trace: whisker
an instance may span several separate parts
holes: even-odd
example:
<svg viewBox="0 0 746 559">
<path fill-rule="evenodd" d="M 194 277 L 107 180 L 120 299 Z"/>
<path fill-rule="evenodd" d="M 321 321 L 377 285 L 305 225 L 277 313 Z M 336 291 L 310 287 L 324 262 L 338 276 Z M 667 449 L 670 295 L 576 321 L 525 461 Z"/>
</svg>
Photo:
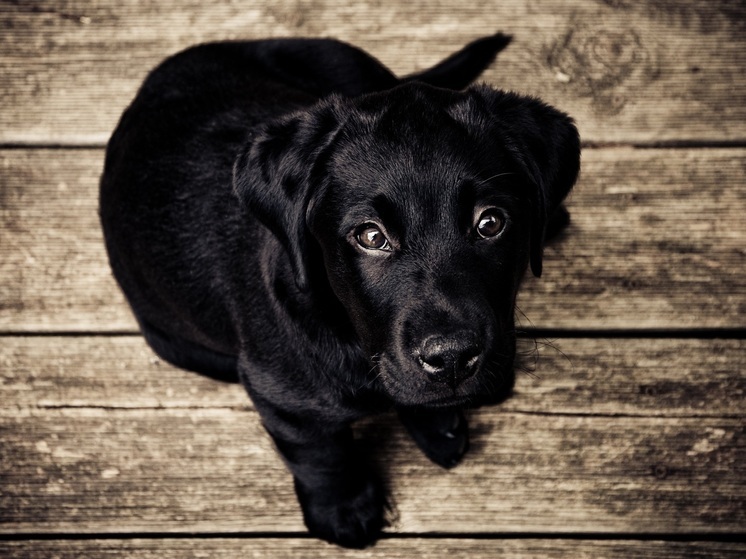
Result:
<svg viewBox="0 0 746 559">
<path fill-rule="evenodd" d="M 484 179 L 477 184 L 477 186 L 479 186 L 497 178 L 499 178 L 505 176 L 515 175 L 517 173 L 513 172 L 502 172 L 489 177 L 485 179 Z"/>
<path fill-rule="evenodd" d="M 373 374 L 376 369 L 380 367 L 380 354 L 374 354 L 370 359 L 372 365 L 368 372 L 366 376 L 369 377 Z M 379 369 L 378 373 L 362 385 L 361 388 L 367 388 L 371 387 L 376 380 L 380 378 L 383 372 Z"/>
<path fill-rule="evenodd" d="M 371 374 L 378 366 L 379 368 L 380 361 L 379 363 L 380 355 L 378 354 L 374 354 L 371 358 L 372 367 L 369 369 L 368 374 Z"/>
<path fill-rule="evenodd" d="M 551 349 L 558 354 L 574 369 L 574 366 L 571 358 L 566 354 L 552 341 L 547 339 L 540 340 L 535 340 L 537 344 L 541 344 L 542 347 Z"/>
<path fill-rule="evenodd" d="M 527 342 L 532 344 L 533 348 L 517 352 L 517 356 L 520 357 L 516 368 L 521 367 L 525 367 L 530 368 L 532 372 L 527 374 L 533 378 L 542 378 L 534 373 L 539 367 L 539 362 L 543 356 L 547 356 L 545 352 L 547 348 L 552 350 L 563 358 L 569 365 L 572 371 L 575 368 L 571 358 L 567 355 L 556 345 L 554 341 L 548 339 L 522 338 Z M 533 357 L 530 367 L 525 361 Z"/>
<path fill-rule="evenodd" d="M 541 339 L 535 338 L 524 338 L 522 339 L 531 340 L 534 349 L 517 352 L 517 355 L 527 357 L 532 354 L 535 354 L 534 366 L 538 366 L 538 362 L 541 355 L 540 348 L 550 348 L 563 357 L 571 367 L 574 367 L 571 359 L 555 345 L 553 341 L 545 338 Z M 521 316 L 527 323 L 530 328 L 534 328 L 535 326 L 527 315 L 516 305 L 515 306 L 516 318 L 518 319 L 519 325 Z M 528 332 L 524 330 L 515 329 L 516 331 L 524 334 Z"/>
<path fill-rule="evenodd" d="M 519 366 L 515 367 L 515 369 L 520 372 L 524 374 L 533 380 L 541 380 L 541 376 L 535 373 L 535 370 L 528 367 L 524 367 Z"/>
<path fill-rule="evenodd" d="M 523 312 L 517 304 L 514 307 L 515 311 L 517 314 L 516 319 L 517 317 L 520 328 L 525 328 L 521 323 L 521 317 L 528 323 L 528 327 L 533 328 L 534 325 L 530 318 Z M 516 330 L 524 333 L 526 331 L 521 330 Z"/>
<path fill-rule="evenodd" d="M 515 369 L 525 374 L 533 379 L 540 379 L 541 377 L 534 372 L 538 369 L 538 365 L 540 358 L 539 345 L 535 338 L 521 338 L 517 340 L 516 353 L 516 363 L 514 366 Z"/>
</svg>

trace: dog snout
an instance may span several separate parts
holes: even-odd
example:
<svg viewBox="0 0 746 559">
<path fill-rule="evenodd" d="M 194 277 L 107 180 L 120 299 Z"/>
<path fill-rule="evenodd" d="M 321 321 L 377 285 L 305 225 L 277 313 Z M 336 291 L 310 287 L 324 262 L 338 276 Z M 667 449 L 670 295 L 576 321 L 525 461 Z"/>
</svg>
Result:
<svg viewBox="0 0 746 559">
<path fill-rule="evenodd" d="M 422 368 L 432 380 L 448 384 L 454 388 L 475 373 L 483 350 L 482 344 L 477 333 L 470 330 L 463 330 L 447 335 L 432 335 L 426 338 L 415 353 L 416 358 Z"/>
</svg>

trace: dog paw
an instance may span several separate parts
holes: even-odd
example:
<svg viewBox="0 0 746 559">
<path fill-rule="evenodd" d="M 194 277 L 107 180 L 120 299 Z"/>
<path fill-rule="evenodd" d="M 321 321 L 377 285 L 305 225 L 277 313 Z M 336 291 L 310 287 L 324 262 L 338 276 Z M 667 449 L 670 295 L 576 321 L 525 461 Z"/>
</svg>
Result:
<svg viewBox="0 0 746 559">
<path fill-rule="evenodd" d="M 342 481 L 334 488 L 327 486 L 323 489 L 309 489 L 304 487 L 296 477 L 295 487 L 302 510 L 305 523 L 311 535 L 340 546 L 349 548 L 362 549 L 374 543 L 378 538 L 386 523 L 384 517 L 386 501 L 382 485 L 375 479 L 364 480 L 356 490 L 343 489 L 347 484 Z"/>
<path fill-rule="evenodd" d="M 429 459 L 440 466 L 448 469 L 457 465 L 469 449 L 469 440 L 468 425 L 466 419 L 461 411 L 450 411 L 448 412 L 400 414 L 401 420 L 418 446 Z"/>
</svg>

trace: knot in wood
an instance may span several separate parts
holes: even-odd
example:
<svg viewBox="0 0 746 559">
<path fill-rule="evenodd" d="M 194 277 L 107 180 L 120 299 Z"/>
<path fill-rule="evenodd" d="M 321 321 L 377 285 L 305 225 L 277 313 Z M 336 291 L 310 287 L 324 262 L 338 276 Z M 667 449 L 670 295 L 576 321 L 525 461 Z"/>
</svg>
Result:
<svg viewBox="0 0 746 559">
<path fill-rule="evenodd" d="M 666 479 L 670 475 L 670 471 L 665 465 L 657 464 L 652 467 L 652 473 L 654 477 L 660 480 Z"/>
<path fill-rule="evenodd" d="M 648 82 L 656 77 L 658 72 L 650 61 L 654 59 L 645 47 L 637 31 L 631 28 L 621 29 L 590 28 L 577 24 L 549 48 L 547 59 L 556 76 L 562 76 L 561 82 L 565 82 L 579 94 L 585 97 L 591 97 L 604 112 L 617 113 L 623 108 L 629 96 L 627 90 Z"/>
</svg>

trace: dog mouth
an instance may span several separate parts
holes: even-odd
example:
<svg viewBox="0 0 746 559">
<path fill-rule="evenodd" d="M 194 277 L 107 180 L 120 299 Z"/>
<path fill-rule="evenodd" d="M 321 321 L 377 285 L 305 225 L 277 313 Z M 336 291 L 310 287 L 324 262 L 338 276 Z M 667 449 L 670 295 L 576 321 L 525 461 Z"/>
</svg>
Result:
<svg viewBox="0 0 746 559">
<path fill-rule="evenodd" d="M 374 374 L 377 385 L 395 405 L 406 407 L 445 408 L 468 408 L 500 402 L 509 396 L 512 390 L 514 374 L 512 358 L 507 360 L 503 359 L 498 360 L 486 358 L 480 359 L 476 369 L 469 377 L 457 384 L 449 383 L 434 379 L 417 367 L 416 363 L 403 363 L 386 353 L 382 353 L 375 361 Z"/>
<path fill-rule="evenodd" d="M 417 407 L 432 409 L 468 408 L 476 406 L 480 404 L 474 397 L 466 396 L 461 396 L 453 395 L 455 396 L 439 399 L 429 400 L 413 404 Z"/>
</svg>

